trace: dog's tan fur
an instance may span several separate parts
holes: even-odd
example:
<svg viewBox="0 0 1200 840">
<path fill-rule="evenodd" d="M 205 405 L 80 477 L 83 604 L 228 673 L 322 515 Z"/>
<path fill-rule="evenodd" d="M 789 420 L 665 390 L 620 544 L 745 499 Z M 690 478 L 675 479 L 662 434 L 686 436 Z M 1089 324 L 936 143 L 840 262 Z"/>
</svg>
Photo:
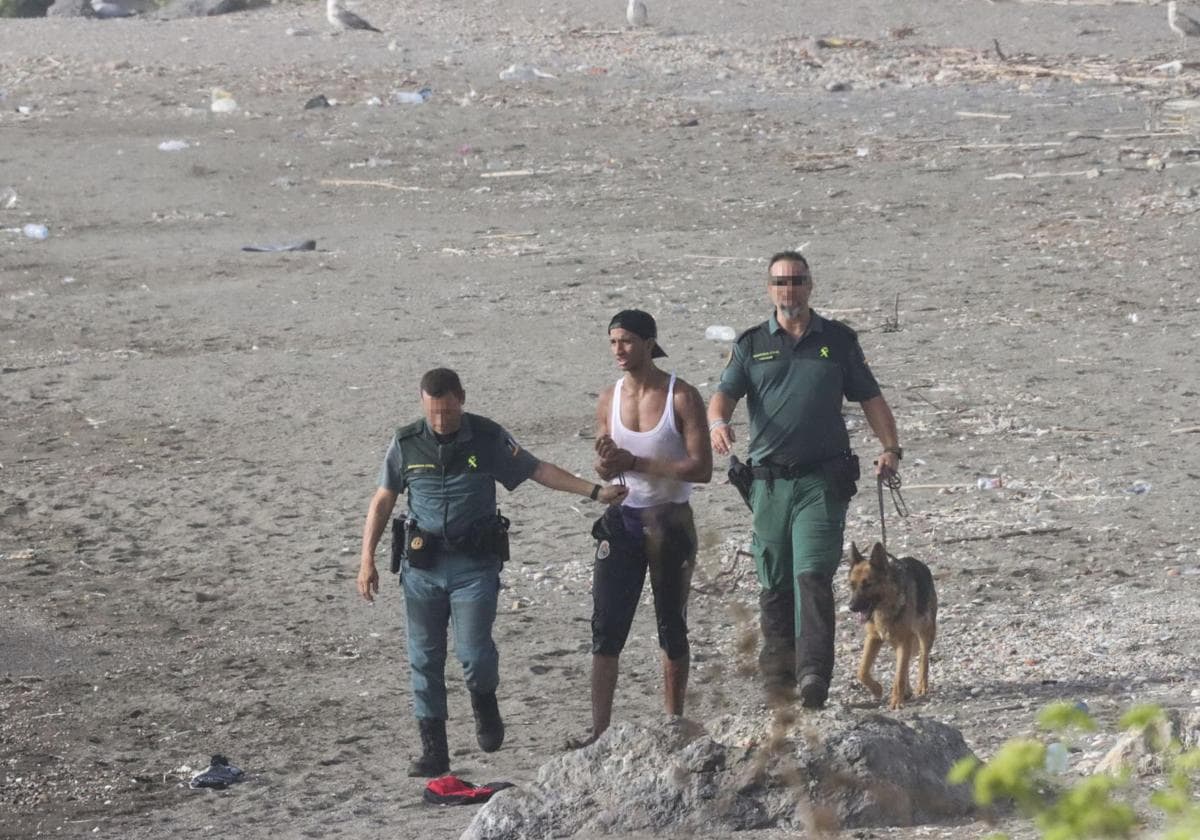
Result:
<svg viewBox="0 0 1200 840">
<path fill-rule="evenodd" d="M 851 610 L 865 616 L 865 644 L 857 674 L 858 679 L 879 701 L 883 694 L 882 685 L 871 676 L 871 669 L 883 643 L 888 641 L 896 652 L 896 668 L 888 706 L 897 710 L 911 693 L 908 676 L 913 653 L 919 650 L 919 673 L 916 688 L 916 696 L 924 696 L 928 690 L 929 654 L 936 635 L 937 596 L 929 569 L 920 561 L 910 557 L 890 559 L 882 545 L 876 541 L 867 558 L 851 543 L 849 578 L 851 593 Z"/>
</svg>

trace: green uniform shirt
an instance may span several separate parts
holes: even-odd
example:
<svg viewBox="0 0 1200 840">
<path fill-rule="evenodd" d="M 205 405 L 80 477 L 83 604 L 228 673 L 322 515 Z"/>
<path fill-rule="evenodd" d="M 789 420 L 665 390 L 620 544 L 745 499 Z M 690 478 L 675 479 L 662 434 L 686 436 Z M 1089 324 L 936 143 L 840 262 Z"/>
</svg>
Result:
<svg viewBox="0 0 1200 840">
<path fill-rule="evenodd" d="M 849 439 L 842 412 L 843 397 L 857 403 L 880 395 L 880 389 L 866 362 L 855 332 L 841 322 L 820 317 L 814 310 L 806 334 L 797 342 L 780 326 L 774 312 L 767 321 L 740 334 L 735 341 L 717 390 L 736 401 L 746 397 L 750 421 L 749 455 L 755 463 L 769 462 L 786 466 L 806 465 L 827 459 L 849 449 Z"/>
<path fill-rule="evenodd" d="M 532 475 L 540 461 L 522 448 L 503 427 L 482 416 L 464 413 L 458 434 L 447 443 L 440 443 L 424 418 L 398 430 L 386 454 L 379 478 L 380 485 L 398 494 L 408 491 L 408 510 L 421 529 L 455 541 L 470 533 L 472 524 L 496 513 L 496 481 L 511 491 Z"/>
</svg>

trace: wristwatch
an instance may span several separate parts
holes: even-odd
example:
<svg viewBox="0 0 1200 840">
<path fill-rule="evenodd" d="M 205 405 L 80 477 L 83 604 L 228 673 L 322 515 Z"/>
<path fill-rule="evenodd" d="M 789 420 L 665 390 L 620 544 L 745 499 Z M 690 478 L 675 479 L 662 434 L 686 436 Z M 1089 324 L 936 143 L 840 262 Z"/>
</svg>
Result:
<svg viewBox="0 0 1200 840">
<path fill-rule="evenodd" d="M 896 455 L 898 461 L 903 459 L 903 448 L 899 446 L 892 447 L 885 447 L 883 451 L 886 453 L 891 453 Z"/>
</svg>

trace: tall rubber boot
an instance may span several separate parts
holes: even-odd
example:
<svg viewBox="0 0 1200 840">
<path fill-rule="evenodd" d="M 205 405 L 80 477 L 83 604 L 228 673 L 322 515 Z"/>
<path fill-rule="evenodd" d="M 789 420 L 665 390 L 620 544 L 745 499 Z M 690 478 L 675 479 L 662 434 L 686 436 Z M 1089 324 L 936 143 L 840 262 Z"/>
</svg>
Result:
<svg viewBox="0 0 1200 840">
<path fill-rule="evenodd" d="M 794 643 L 794 597 L 792 591 L 762 590 L 760 594 L 760 624 L 763 638 L 759 656 L 759 669 L 769 703 L 786 702 L 792 697 L 796 681 Z"/>
<path fill-rule="evenodd" d="M 477 740 L 480 747 L 484 752 L 493 752 L 499 750 L 504 740 L 505 728 L 499 710 L 495 692 L 484 694 L 471 692 L 471 699 L 476 727 Z"/>
<path fill-rule="evenodd" d="M 436 777 L 448 773 L 450 768 L 445 720 L 433 718 L 418 718 L 420 736 L 422 747 L 422 755 L 411 763 L 408 772 L 409 777 Z"/>
<path fill-rule="evenodd" d="M 806 573 L 797 576 L 800 604 L 800 625 L 795 642 L 796 672 L 799 679 L 802 706 L 819 710 L 825 705 L 833 672 L 834 656 L 835 614 L 832 583 L 829 576 L 817 573 Z"/>
</svg>

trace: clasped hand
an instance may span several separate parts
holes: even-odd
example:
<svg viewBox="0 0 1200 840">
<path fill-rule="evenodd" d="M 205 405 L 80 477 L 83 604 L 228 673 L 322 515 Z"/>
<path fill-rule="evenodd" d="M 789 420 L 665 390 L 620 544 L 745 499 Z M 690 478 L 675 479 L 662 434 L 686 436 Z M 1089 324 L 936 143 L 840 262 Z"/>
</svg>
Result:
<svg viewBox="0 0 1200 840">
<path fill-rule="evenodd" d="M 595 471 L 603 480 L 608 481 L 612 480 L 622 473 L 633 470 L 636 459 L 634 455 L 625 449 L 618 447 L 609 435 L 605 434 L 597 438 L 595 445 L 595 449 L 597 456 L 595 463 Z"/>
</svg>

